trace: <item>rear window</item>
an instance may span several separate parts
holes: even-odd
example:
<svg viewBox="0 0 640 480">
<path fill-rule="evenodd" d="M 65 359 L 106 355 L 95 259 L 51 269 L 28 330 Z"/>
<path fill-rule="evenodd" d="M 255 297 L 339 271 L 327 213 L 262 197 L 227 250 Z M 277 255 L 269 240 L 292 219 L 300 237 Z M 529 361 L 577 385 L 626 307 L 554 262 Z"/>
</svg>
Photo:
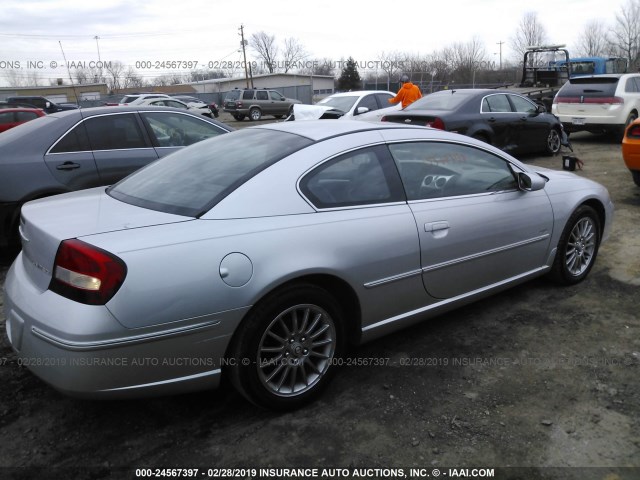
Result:
<svg viewBox="0 0 640 480">
<path fill-rule="evenodd" d="M 404 109 L 405 111 L 421 109 L 451 111 L 455 110 L 469 99 L 469 98 L 476 93 L 456 90 L 438 92 L 425 96 L 414 102 Z"/>
<path fill-rule="evenodd" d="M 614 96 L 619 81 L 619 77 L 579 78 L 572 79 L 563 86 L 558 93 L 558 97 L 610 97 Z"/>
<path fill-rule="evenodd" d="M 216 137 L 180 150 L 161 159 L 124 179 L 106 191 L 114 198 L 129 204 L 163 212 L 194 217 L 198 217 L 205 213 L 234 190 L 261 171 L 297 150 L 313 143 L 310 139 L 289 133 L 266 130 L 257 130 L 247 129 Z"/>
</svg>

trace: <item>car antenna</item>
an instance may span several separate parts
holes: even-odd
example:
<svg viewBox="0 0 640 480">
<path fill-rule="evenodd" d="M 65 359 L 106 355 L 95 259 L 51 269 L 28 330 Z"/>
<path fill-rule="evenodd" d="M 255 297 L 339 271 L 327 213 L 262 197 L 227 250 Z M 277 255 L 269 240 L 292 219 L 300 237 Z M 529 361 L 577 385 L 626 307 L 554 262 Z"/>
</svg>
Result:
<svg viewBox="0 0 640 480">
<path fill-rule="evenodd" d="M 76 103 L 79 107 L 81 119 L 83 116 L 82 110 L 79 104 L 79 98 L 71 74 L 68 62 L 67 61 L 66 56 L 63 49 L 61 41 L 59 41 L 59 43 L 65 64 L 67 69 L 70 82 L 76 99 Z"/>
</svg>

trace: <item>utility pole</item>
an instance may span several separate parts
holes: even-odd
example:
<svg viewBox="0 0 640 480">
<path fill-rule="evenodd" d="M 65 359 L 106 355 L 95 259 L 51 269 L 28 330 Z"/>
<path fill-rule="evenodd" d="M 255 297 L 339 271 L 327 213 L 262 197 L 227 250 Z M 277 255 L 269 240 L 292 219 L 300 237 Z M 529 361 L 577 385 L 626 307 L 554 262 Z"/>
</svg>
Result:
<svg viewBox="0 0 640 480">
<path fill-rule="evenodd" d="M 506 42 L 500 41 L 496 43 L 499 45 L 499 60 L 500 70 L 502 70 L 502 45 Z"/>
<path fill-rule="evenodd" d="M 94 38 L 96 41 L 98 57 L 98 78 L 95 78 L 95 82 L 97 83 L 101 81 L 102 77 L 102 64 L 100 55 L 99 44 L 99 36 L 95 35 Z"/>
<path fill-rule="evenodd" d="M 241 42 L 242 50 L 243 54 L 245 74 L 246 84 L 247 89 L 251 88 L 250 87 L 249 82 L 249 78 L 247 66 L 246 56 L 246 52 L 245 48 L 248 42 L 244 39 L 243 25 L 241 23 L 241 25 L 239 29 L 240 30 Z"/>
</svg>

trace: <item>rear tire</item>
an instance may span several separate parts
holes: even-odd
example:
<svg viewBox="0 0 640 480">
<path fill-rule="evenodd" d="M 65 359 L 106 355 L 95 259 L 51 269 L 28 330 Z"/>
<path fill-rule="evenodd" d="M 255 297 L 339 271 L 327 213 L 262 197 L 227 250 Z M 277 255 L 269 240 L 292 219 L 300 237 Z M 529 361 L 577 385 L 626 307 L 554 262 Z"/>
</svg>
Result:
<svg viewBox="0 0 640 480">
<path fill-rule="evenodd" d="M 600 220 L 595 210 L 591 206 L 583 205 L 576 209 L 569 219 L 559 240 L 556 255 L 550 276 L 555 282 L 565 285 L 571 285 L 581 282 L 589 273 L 595 262 L 600 242 Z"/>
<path fill-rule="evenodd" d="M 343 315 L 338 302 L 325 290 L 312 284 L 296 284 L 267 297 L 254 308 L 238 329 L 229 348 L 227 373 L 234 387 L 253 403 L 259 406 L 276 410 L 289 410 L 301 407 L 316 398 L 327 387 L 337 367 L 334 361 L 342 355 L 345 343 Z"/>
<path fill-rule="evenodd" d="M 476 133 L 471 137 L 473 138 L 480 141 L 484 142 L 490 145 L 491 145 L 491 143 L 487 135 L 483 133 Z"/>
<path fill-rule="evenodd" d="M 254 121 L 258 121 L 261 119 L 262 115 L 261 110 L 258 108 L 255 107 L 251 109 L 249 113 L 250 120 Z"/>
<path fill-rule="evenodd" d="M 244 120 L 245 116 L 244 114 L 234 114 L 233 116 L 237 121 L 241 121 Z"/>
</svg>

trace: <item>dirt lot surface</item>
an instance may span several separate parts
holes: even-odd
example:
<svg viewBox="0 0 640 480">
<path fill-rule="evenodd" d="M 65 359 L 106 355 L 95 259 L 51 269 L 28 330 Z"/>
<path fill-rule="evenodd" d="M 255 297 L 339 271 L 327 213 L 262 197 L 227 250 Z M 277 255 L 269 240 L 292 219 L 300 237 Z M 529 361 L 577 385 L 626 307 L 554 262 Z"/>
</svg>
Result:
<svg viewBox="0 0 640 480">
<path fill-rule="evenodd" d="M 609 188 L 617 208 L 611 239 L 602 246 L 595 267 L 584 283 L 563 289 L 539 279 L 428 322 L 365 345 L 349 354 L 353 364 L 372 358 L 388 360 L 385 366 L 344 366 L 321 400 L 294 413 L 278 414 L 253 407 L 227 386 L 219 390 L 166 398 L 103 402 L 78 400 L 62 396 L 20 366 L 5 337 L 0 295 L 0 427 L 3 441 L 0 450 L 0 478 L 135 478 L 135 468 L 320 468 L 344 468 L 368 478 L 389 478 L 382 469 L 402 468 L 405 477 L 435 478 L 434 468 L 445 478 L 457 475 L 449 469 L 496 468 L 496 478 L 557 478 L 640 479 L 640 322 L 637 303 L 640 297 L 640 195 L 622 161 L 619 145 L 598 137 L 580 134 L 573 137 L 576 154 L 586 163 L 579 175 L 595 179 Z M 560 169 L 561 157 L 524 158 L 528 164 Z M 6 259 L 0 269 L 0 285 L 7 272 Z M 340 478 L 340 472 L 330 472 L 325 478 Z M 200 471 L 198 477 L 219 473 Z M 548 467 L 604 467 L 598 469 Z M 13 467 L 40 467 L 34 471 Z M 424 468 L 420 475 L 408 469 Z M 281 471 L 271 478 L 285 478 Z"/>
</svg>

